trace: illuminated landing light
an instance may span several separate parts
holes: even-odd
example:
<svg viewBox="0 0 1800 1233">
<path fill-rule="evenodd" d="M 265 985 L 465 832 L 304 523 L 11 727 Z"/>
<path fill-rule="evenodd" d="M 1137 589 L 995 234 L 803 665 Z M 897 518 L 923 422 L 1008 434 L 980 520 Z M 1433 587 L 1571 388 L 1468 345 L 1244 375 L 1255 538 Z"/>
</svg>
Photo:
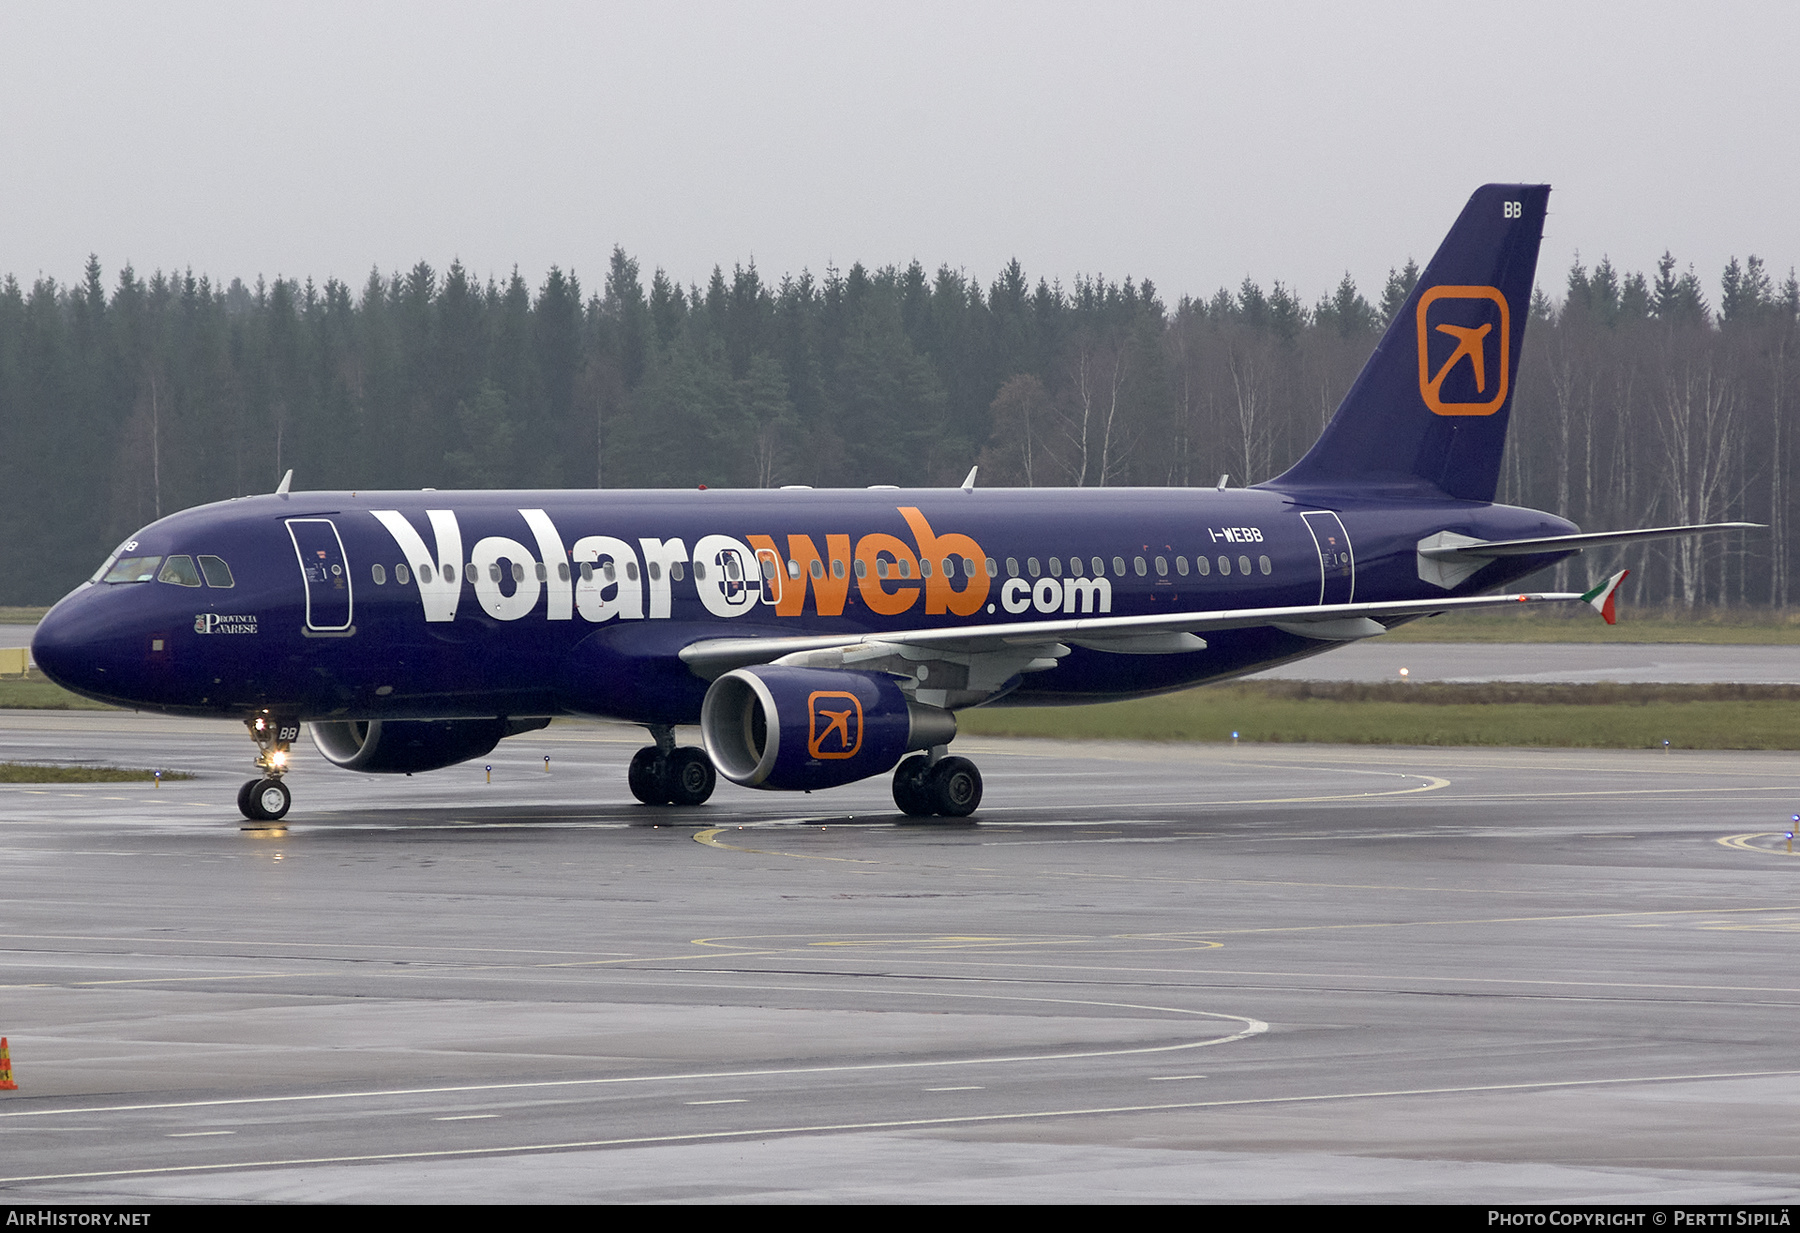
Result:
<svg viewBox="0 0 1800 1233">
<path fill-rule="evenodd" d="M 1410 677 L 1409 669 L 1405 667 L 1401 667 L 1398 671 L 1398 674 L 1402 681 L 1408 681 Z"/>
<path fill-rule="evenodd" d="M 270 755 L 270 761 L 272 766 L 278 768 L 285 766 L 289 755 L 286 752 L 277 750 Z"/>
</svg>

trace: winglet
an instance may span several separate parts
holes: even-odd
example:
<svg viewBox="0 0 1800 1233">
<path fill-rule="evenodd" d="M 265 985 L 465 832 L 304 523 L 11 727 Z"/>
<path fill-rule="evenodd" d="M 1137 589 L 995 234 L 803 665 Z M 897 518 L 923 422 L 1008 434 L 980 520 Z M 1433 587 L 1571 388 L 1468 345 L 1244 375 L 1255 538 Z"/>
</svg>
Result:
<svg viewBox="0 0 1800 1233">
<path fill-rule="evenodd" d="M 977 465 L 972 467 L 961 486 L 963 492 L 971 492 L 974 488 L 979 467 Z"/>
<path fill-rule="evenodd" d="M 287 495 L 290 491 L 291 483 L 294 472 L 290 467 L 286 472 L 275 490 L 275 495 Z"/>
<path fill-rule="evenodd" d="M 1630 570 L 1623 570 L 1613 575 L 1605 582 L 1583 594 L 1580 598 L 1595 608 L 1609 625 L 1616 624 L 1616 591 Z"/>
</svg>

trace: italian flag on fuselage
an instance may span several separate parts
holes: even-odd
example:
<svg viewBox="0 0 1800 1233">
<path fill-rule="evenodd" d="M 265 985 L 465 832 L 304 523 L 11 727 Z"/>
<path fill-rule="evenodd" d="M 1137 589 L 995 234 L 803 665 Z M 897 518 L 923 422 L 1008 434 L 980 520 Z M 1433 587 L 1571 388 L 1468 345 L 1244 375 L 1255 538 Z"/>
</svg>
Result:
<svg viewBox="0 0 1800 1233">
<path fill-rule="evenodd" d="M 1616 623 L 1616 591 L 1623 580 L 1628 574 L 1630 570 L 1623 570 L 1611 576 L 1606 582 L 1585 593 L 1581 598 L 1593 607 L 1609 625 Z"/>
</svg>

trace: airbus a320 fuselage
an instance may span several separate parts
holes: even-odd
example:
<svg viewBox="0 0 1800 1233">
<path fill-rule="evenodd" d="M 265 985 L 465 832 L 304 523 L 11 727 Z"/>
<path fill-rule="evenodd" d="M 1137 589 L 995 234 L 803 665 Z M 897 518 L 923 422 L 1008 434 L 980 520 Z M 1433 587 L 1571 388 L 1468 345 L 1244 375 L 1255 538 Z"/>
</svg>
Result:
<svg viewBox="0 0 1800 1233">
<path fill-rule="evenodd" d="M 305 724 L 327 759 L 354 771 L 414 774 L 487 754 L 502 738 L 572 714 L 645 724 L 655 740 L 632 761 L 630 787 L 645 804 L 701 804 L 720 773 L 744 787 L 810 791 L 893 771 L 895 803 L 905 814 L 966 816 L 982 799 L 979 771 L 949 751 L 959 709 L 982 705 L 1059 704 L 1139 697 L 1242 675 L 1453 608 L 1587 599 L 1610 612 L 1611 584 L 1587 595 L 1493 593 L 1585 547 L 1710 529 L 1666 528 L 1585 535 L 1556 515 L 1493 504 L 1548 188 L 1493 184 L 1477 191 L 1316 446 L 1288 473 L 1251 489 L 980 489 L 838 490 L 285 492 L 216 503 L 162 519 L 138 532 L 40 623 L 32 656 L 51 680 L 87 696 L 143 709 L 244 720 L 257 743 L 260 774 L 238 793 L 246 817 L 273 821 L 288 812 L 287 749 Z M 704 748 L 676 744 L 675 729 L 699 724 Z"/>
</svg>

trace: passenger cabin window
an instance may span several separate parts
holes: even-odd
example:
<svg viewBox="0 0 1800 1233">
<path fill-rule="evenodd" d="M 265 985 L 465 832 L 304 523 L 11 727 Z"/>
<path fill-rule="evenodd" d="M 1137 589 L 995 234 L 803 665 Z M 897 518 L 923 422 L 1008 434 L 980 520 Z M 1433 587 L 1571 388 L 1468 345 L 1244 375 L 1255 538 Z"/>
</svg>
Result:
<svg viewBox="0 0 1800 1233">
<path fill-rule="evenodd" d="M 199 566 L 208 587 L 220 589 L 231 589 L 234 585 L 234 580 L 228 564 L 220 557 L 212 555 L 202 555 L 197 558 Z"/>
<path fill-rule="evenodd" d="M 1230 557 L 1221 554 L 1217 559 L 1218 568 L 1222 576 L 1229 576 L 1231 572 L 1231 568 Z"/>
<path fill-rule="evenodd" d="M 1113 572 L 1116 577 L 1124 577 L 1125 573 L 1125 565 L 1122 557 L 1116 556 L 1113 559 Z"/>
<path fill-rule="evenodd" d="M 372 565 L 371 569 L 373 582 L 377 585 L 385 585 L 386 581 L 386 571 L 383 565 L 377 563 Z"/>
<path fill-rule="evenodd" d="M 1105 576 L 1104 559 L 1098 556 L 1091 558 L 1090 565 L 1092 575 L 1096 578 L 1100 578 Z"/>
<path fill-rule="evenodd" d="M 1007 576 L 1010 578 L 1018 578 L 1020 572 L 1017 558 L 1007 557 L 1006 564 Z"/>
<path fill-rule="evenodd" d="M 1250 575 L 1251 569 L 1250 558 L 1246 555 L 1240 555 L 1238 559 L 1238 566 L 1239 572 L 1246 576 Z"/>
<path fill-rule="evenodd" d="M 1027 564 L 1029 575 L 1034 578 L 1040 576 L 1040 565 L 1037 558 L 1033 557 L 1028 559 Z"/>
<path fill-rule="evenodd" d="M 1049 572 L 1052 577 L 1060 577 L 1062 574 L 1062 565 L 1060 557 L 1051 557 L 1049 560 Z"/>
<path fill-rule="evenodd" d="M 396 582 L 400 585 L 407 585 L 410 580 L 410 572 L 406 564 L 402 563 L 396 566 L 395 571 L 395 576 Z"/>
<path fill-rule="evenodd" d="M 1206 557 L 1200 556 L 1195 557 L 1195 565 L 1199 576 L 1204 577 L 1208 576 L 1210 572 L 1210 565 Z"/>
<path fill-rule="evenodd" d="M 1258 559 L 1259 572 L 1266 577 L 1272 573 L 1272 563 L 1270 557 L 1266 555 L 1261 555 Z"/>
<path fill-rule="evenodd" d="M 104 578 L 105 583 L 121 583 L 148 582 L 155 578 L 157 569 L 162 559 L 159 555 L 126 558 L 117 562 Z"/>
<path fill-rule="evenodd" d="M 1143 577 L 1147 576 L 1147 564 L 1145 558 L 1138 556 L 1134 558 L 1133 566 L 1135 572 L 1138 577 Z"/>
<path fill-rule="evenodd" d="M 167 558 L 158 576 L 158 581 L 186 587 L 198 587 L 202 585 L 200 576 L 191 557 L 186 555 L 174 555 Z"/>
<path fill-rule="evenodd" d="M 1154 561 L 1156 572 L 1159 577 L 1166 577 L 1169 571 L 1168 563 L 1166 558 L 1161 556 L 1157 556 Z"/>
</svg>

